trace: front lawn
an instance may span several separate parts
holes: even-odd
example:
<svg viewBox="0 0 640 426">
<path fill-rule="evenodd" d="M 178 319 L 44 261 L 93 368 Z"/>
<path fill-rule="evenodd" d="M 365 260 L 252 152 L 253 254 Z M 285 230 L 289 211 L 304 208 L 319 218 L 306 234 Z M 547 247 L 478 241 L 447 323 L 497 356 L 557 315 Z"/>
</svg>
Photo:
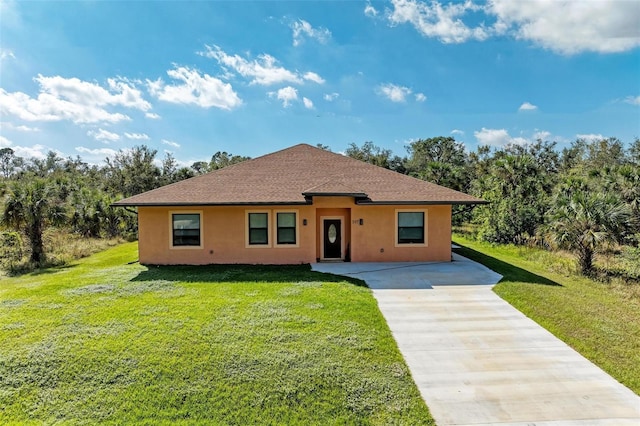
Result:
<svg viewBox="0 0 640 426">
<path fill-rule="evenodd" d="M 503 280 L 495 287 L 495 292 L 511 304 L 551 332 L 640 396 L 640 299 L 637 284 L 605 284 L 569 272 L 565 264 L 567 260 L 552 253 L 532 248 L 487 244 L 455 235 L 454 242 L 462 247 L 455 252 L 479 262 L 504 276 Z"/>
<path fill-rule="evenodd" d="M 66 267 L 53 268 L 18 277 L 0 279 L 0 423 L 51 423 L 176 424 L 434 424 L 370 291 L 359 282 L 349 282 L 333 276 L 311 272 L 308 266 L 282 267 L 215 266 L 199 267 L 145 267 L 133 262 L 137 257 L 136 243 L 115 247 Z"/>
</svg>

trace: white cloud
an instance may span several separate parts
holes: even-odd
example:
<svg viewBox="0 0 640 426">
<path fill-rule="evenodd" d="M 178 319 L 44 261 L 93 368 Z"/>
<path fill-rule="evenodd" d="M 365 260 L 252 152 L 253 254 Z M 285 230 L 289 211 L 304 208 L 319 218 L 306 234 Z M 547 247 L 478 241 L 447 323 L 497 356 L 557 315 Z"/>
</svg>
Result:
<svg viewBox="0 0 640 426">
<path fill-rule="evenodd" d="M 145 117 L 151 119 L 159 119 L 161 118 L 160 115 L 159 115 L 155 113 L 151 113 L 147 112 L 146 114 L 145 112 Z"/>
<path fill-rule="evenodd" d="M 101 128 L 96 131 L 94 130 L 88 130 L 87 135 L 92 137 L 99 141 L 106 142 L 112 141 L 116 141 L 120 139 L 120 136 L 116 133 L 110 132 Z"/>
<path fill-rule="evenodd" d="M 530 142 L 527 138 L 521 137 L 515 137 L 511 139 L 510 143 L 513 144 L 520 145 L 524 145 Z"/>
<path fill-rule="evenodd" d="M 10 59 L 14 59 L 16 58 L 13 52 L 14 51 L 12 51 L 8 49 L 0 49 L 0 60 Z"/>
<path fill-rule="evenodd" d="M 3 147 L 8 147 L 13 144 L 12 143 L 10 140 L 5 137 L 0 135 L 0 147 L 5 148 Z"/>
<path fill-rule="evenodd" d="M 113 100 L 117 105 L 121 105 L 125 107 L 137 109 L 143 111 L 147 111 L 152 108 L 151 104 L 142 98 L 142 92 L 136 88 L 133 82 L 127 79 L 121 77 L 116 79 L 111 78 L 107 80 L 108 85 L 111 90 L 118 94 L 113 95 Z"/>
<path fill-rule="evenodd" d="M 100 156 L 111 157 L 115 155 L 118 151 L 112 149 L 106 148 L 92 149 L 81 146 L 75 148 L 76 151 L 81 153 L 88 154 L 96 156 Z"/>
<path fill-rule="evenodd" d="M 450 133 L 454 135 L 464 135 L 465 133 L 464 131 L 457 129 L 455 129 L 450 132 Z"/>
<path fill-rule="evenodd" d="M 28 159 L 33 158 L 39 159 L 41 160 L 47 157 L 48 148 L 39 144 L 37 144 L 30 147 L 22 146 L 10 146 L 14 151 L 14 155 L 20 157 Z"/>
<path fill-rule="evenodd" d="M 302 84 L 306 80 L 315 82 L 320 84 L 324 83 L 324 79 L 314 72 L 307 72 L 301 75 L 299 72 L 289 70 L 279 65 L 277 59 L 270 55 L 266 54 L 259 55 L 256 59 L 250 60 L 237 55 L 230 55 L 226 53 L 218 46 L 210 46 L 206 45 L 206 51 L 198 53 L 204 56 L 217 60 L 225 72 L 228 78 L 233 76 L 231 70 L 245 78 L 250 79 L 250 84 L 269 85 L 284 83 Z"/>
<path fill-rule="evenodd" d="M 277 65 L 278 61 L 273 57 L 267 54 L 262 54 L 255 60 L 250 61 L 238 55 L 227 55 L 219 46 L 206 46 L 206 51 L 201 54 L 217 60 L 219 64 L 225 68 L 229 67 L 242 76 L 246 78 L 251 78 L 251 84 L 269 85 L 286 82 L 301 84 L 303 79 L 296 73 Z"/>
<path fill-rule="evenodd" d="M 316 73 L 314 72 L 306 72 L 303 77 L 305 80 L 312 81 L 319 84 L 322 84 L 326 81 Z"/>
<path fill-rule="evenodd" d="M 67 120 L 77 123 L 90 123 L 109 122 L 113 123 L 130 119 L 127 115 L 117 112 L 108 111 L 107 107 L 121 107 L 137 109 L 145 111 L 151 108 L 150 103 L 143 99 L 140 91 L 132 83 L 125 79 L 107 79 L 108 88 L 103 87 L 96 83 L 83 81 L 77 78 L 64 78 L 60 76 L 46 77 L 39 74 L 34 80 L 40 84 L 39 93 L 36 99 L 22 92 L 9 93 L 0 87 L 0 111 L 17 117 L 25 121 L 56 121 Z"/>
<path fill-rule="evenodd" d="M 16 130 L 23 132 L 39 132 L 40 130 L 39 128 L 35 127 L 31 127 L 24 125 L 18 125 L 20 126 L 16 126 L 15 129 Z"/>
<path fill-rule="evenodd" d="M 640 46 L 640 26 L 637 21 L 640 14 L 640 1 L 560 1 L 538 0 L 517 1 L 511 0 L 493 0 L 484 5 L 476 4 L 468 0 L 464 2 L 451 2 L 444 5 L 437 1 L 405 0 L 392 0 L 392 9 L 387 11 L 386 17 L 391 25 L 410 23 L 424 36 L 438 39 L 445 43 L 460 43 L 470 40 L 484 40 L 492 36 L 505 36 L 528 41 L 561 54 L 569 55 L 584 52 L 612 53 L 628 51 Z M 473 27 L 470 19 L 481 20 L 483 24 Z"/>
<path fill-rule="evenodd" d="M 470 28 L 459 19 L 468 12 L 479 11 L 481 7 L 473 4 L 470 0 L 463 3 L 450 3 L 445 6 L 434 0 L 429 4 L 416 0 L 392 0 L 393 10 L 388 13 L 388 19 L 392 25 L 408 23 L 412 24 L 418 32 L 427 37 L 437 38 L 444 43 L 461 43 L 470 39 L 485 40 L 489 35 L 486 29 L 482 27 Z"/>
<path fill-rule="evenodd" d="M 624 102 L 634 105 L 640 105 L 640 96 L 629 96 L 625 98 Z"/>
<path fill-rule="evenodd" d="M 387 84 L 382 84 L 376 88 L 376 92 L 392 101 L 398 103 L 406 101 L 406 97 L 412 93 L 410 89 L 406 87 L 389 83 Z"/>
<path fill-rule="evenodd" d="M 161 100 L 172 103 L 181 104 L 192 104 L 204 108 L 216 107 L 221 109 L 230 110 L 241 105 L 242 101 L 229 83 L 224 83 L 219 79 L 206 74 L 201 74 L 196 70 L 185 67 L 177 67 L 166 72 L 173 79 L 182 83 L 175 85 L 165 85 L 162 80 L 151 81 L 147 80 L 147 84 L 151 94 Z"/>
<path fill-rule="evenodd" d="M 480 144 L 484 145 L 499 146 L 503 146 L 507 145 L 511 143 L 515 143 L 515 139 L 510 136 L 506 129 L 488 129 L 483 127 L 480 131 L 475 131 L 474 135 Z"/>
<path fill-rule="evenodd" d="M 24 132 L 37 132 L 41 131 L 39 128 L 35 127 L 31 127 L 24 125 L 17 125 L 17 126 L 10 122 L 0 122 L 0 128 L 4 128 L 17 131 Z"/>
<path fill-rule="evenodd" d="M 124 135 L 126 137 L 129 139 L 136 140 L 148 140 L 150 139 L 148 135 L 143 133 L 129 133 L 125 132 Z"/>
<path fill-rule="evenodd" d="M 595 134 L 591 133 L 593 134 L 578 134 L 575 136 L 579 139 L 584 139 L 588 141 L 596 141 L 601 140 L 606 138 L 601 134 Z"/>
<path fill-rule="evenodd" d="M 423 102 L 427 100 L 427 96 L 422 93 L 418 93 L 414 95 L 417 102 Z"/>
<path fill-rule="evenodd" d="M 552 135 L 550 132 L 546 131 L 536 131 L 533 135 L 533 139 L 536 140 L 541 139 L 539 140 L 545 141 L 550 140 L 550 139 Z"/>
<path fill-rule="evenodd" d="M 60 76 L 47 77 L 39 75 L 35 79 L 40 85 L 42 91 L 52 95 L 60 99 L 65 99 L 75 104 L 84 105 L 95 105 L 99 106 L 112 105 L 117 105 L 146 111 L 151 108 L 151 104 L 142 98 L 142 93 L 127 80 L 123 79 L 108 79 L 107 81 L 110 91 L 94 83 L 83 81 L 77 78 L 64 78 Z"/>
<path fill-rule="evenodd" d="M 323 99 L 326 101 L 331 102 L 335 100 L 339 97 L 339 93 L 335 92 L 332 93 L 323 95 Z"/>
<path fill-rule="evenodd" d="M 313 109 L 314 107 L 314 106 L 313 102 L 309 99 L 305 97 L 302 98 L 305 108 L 309 109 Z"/>
<path fill-rule="evenodd" d="M 487 145 L 498 146 L 502 146 L 506 145 L 510 142 L 511 138 L 508 133 L 505 129 L 488 129 L 483 127 L 480 132 L 475 130 L 474 135 L 480 144 Z"/>
<path fill-rule="evenodd" d="M 269 95 L 273 97 L 275 96 L 277 99 L 282 101 L 285 108 L 290 106 L 291 102 L 298 99 L 298 93 L 296 89 L 290 86 L 280 89 L 276 92 L 270 92 Z"/>
<path fill-rule="evenodd" d="M 518 109 L 518 111 L 528 111 L 537 110 L 538 108 L 537 106 L 532 104 L 528 102 L 524 102 Z"/>
<path fill-rule="evenodd" d="M 326 28 L 321 27 L 317 28 L 312 27 L 310 23 L 304 20 L 300 19 L 291 24 L 291 28 L 293 32 L 293 46 L 299 46 L 304 40 L 306 38 L 314 39 L 321 43 L 326 43 L 331 37 L 331 32 Z"/>
<path fill-rule="evenodd" d="M 163 144 L 176 148 L 180 148 L 181 146 L 180 144 L 173 141 L 168 140 L 164 139 L 161 140 L 162 144 Z"/>
<path fill-rule="evenodd" d="M 164 84 L 163 80 L 160 78 L 156 79 L 158 80 L 152 80 L 154 81 L 147 79 L 146 81 L 148 92 L 155 96 L 157 94 L 162 91 Z"/>
<path fill-rule="evenodd" d="M 563 54 L 574 54 L 586 51 L 609 53 L 628 51 L 640 45 L 640 26 L 637 21 L 640 14 L 640 1 L 560 1 L 551 2 L 544 0 L 515 1 L 511 0 L 494 0 L 487 6 L 487 12 L 497 17 L 499 26 L 503 28 L 514 28 L 516 38 L 532 41 L 536 44 Z"/>
<path fill-rule="evenodd" d="M 27 94 L 20 92 L 7 93 L 4 89 L 0 88 L 0 111 L 4 114 L 12 115 L 24 121 L 55 121 L 68 120 L 78 123 L 117 122 L 125 120 L 131 120 L 128 116 L 121 113 L 111 113 L 106 110 L 95 105 L 79 105 L 56 97 L 46 93 L 40 93 L 36 99 L 32 98 Z"/>
<path fill-rule="evenodd" d="M 370 2 L 367 2 L 367 3 L 364 10 L 364 14 L 369 17 L 375 17 L 378 15 L 378 11 L 374 8 Z"/>
<path fill-rule="evenodd" d="M 525 145 L 535 143 L 538 139 L 544 141 L 554 140 L 562 142 L 563 138 L 557 136 L 553 137 L 551 132 L 537 129 L 532 133 L 530 137 L 524 136 L 520 136 L 512 137 L 506 129 L 488 129 L 483 127 L 480 131 L 475 131 L 474 135 L 479 143 L 483 145 L 487 145 L 501 147 L 508 145 Z"/>
</svg>

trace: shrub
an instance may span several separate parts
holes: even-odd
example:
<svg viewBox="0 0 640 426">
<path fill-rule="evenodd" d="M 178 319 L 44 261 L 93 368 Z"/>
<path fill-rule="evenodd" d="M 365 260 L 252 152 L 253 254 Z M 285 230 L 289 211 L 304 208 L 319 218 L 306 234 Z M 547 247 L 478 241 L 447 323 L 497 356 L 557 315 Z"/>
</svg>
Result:
<svg viewBox="0 0 640 426">
<path fill-rule="evenodd" d="M 23 251 L 22 238 L 18 232 L 8 231 L 2 231 L 0 234 L 0 265 L 4 268 L 11 268 L 14 264 L 22 259 L 23 255 Z"/>
</svg>

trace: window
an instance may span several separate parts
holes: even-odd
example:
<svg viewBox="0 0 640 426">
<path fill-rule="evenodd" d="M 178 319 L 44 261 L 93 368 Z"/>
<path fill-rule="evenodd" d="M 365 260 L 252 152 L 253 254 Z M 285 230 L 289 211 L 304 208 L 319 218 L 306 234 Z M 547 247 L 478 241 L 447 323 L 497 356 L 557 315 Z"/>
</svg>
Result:
<svg viewBox="0 0 640 426">
<path fill-rule="evenodd" d="M 200 246 L 201 244 L 200 214 L 196 213 L 190 213 L 188 214 L 172 214 L 173 246 L 177 247 L 184 246 Z"/>
<path fill-rule="evenodd" d="M 425 240 L 424 225 L 424 212 L 398 212 L 398 227 L 397 244 L 424 244 Z"/>
<path fill-rule="evenodd" d="M 277 213 L 277 244 L 289 244 L 296 245 L 296 213 L 290 212 L 284 213 Z"/>
<path fill-rule="evenodd" d="M 249 228 L 248 243 L 251 245 L 268 245 L 269 241 L 268 234 L 268 213 L 248 213 L 248 230 Z"/>
</svg>

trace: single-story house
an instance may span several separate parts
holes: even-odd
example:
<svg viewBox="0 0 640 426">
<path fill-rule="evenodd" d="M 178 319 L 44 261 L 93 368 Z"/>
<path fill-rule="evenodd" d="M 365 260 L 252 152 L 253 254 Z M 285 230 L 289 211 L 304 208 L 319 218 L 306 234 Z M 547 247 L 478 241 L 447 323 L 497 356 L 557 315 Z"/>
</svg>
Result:
<svg viewBox="0 0 640 426">
<path fill-rule="evenodd" d="M 460 192 L 305 144 L 295 146 L 118 201 L 115 206 L 137 207 L 139 227 L 139 261 L 145 264 L 293 264 L 348 260 L 356 262 L 451 261 L 451 220 L 452 204 L 479 204 L 485 201 Z"/>
</svg>

